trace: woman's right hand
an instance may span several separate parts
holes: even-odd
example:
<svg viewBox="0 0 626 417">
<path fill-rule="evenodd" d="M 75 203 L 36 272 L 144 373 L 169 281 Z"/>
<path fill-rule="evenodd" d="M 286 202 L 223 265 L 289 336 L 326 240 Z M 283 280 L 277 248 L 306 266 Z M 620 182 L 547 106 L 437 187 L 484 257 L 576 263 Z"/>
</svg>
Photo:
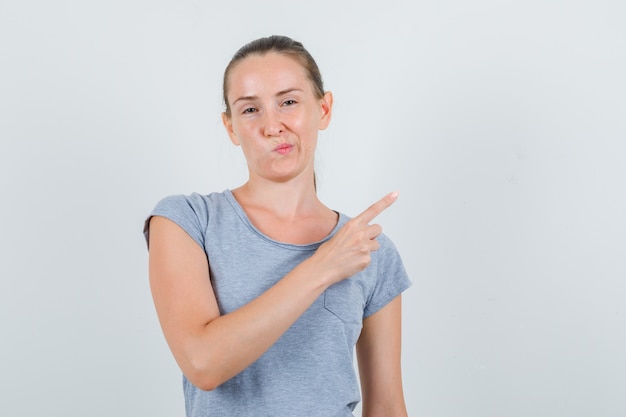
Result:
<svg viewBox="0 0 626 417">
<path fill-rule="evenodd" d="M 320 246 L 312 258 L 323 269 L 322 273 L 329 279 L 328 285 L 332 285 L 361 271 L 367 267 L 371 260 L 371 252 L 375 251 L 380 247 L 376 239 L 383 230 L 379 224 L 369 224 L 374 218 L 396 201 L 399 193 L 393 192 L 384 197 L 357 216 L 348 221 L 332 238 Z"/>
</svg>

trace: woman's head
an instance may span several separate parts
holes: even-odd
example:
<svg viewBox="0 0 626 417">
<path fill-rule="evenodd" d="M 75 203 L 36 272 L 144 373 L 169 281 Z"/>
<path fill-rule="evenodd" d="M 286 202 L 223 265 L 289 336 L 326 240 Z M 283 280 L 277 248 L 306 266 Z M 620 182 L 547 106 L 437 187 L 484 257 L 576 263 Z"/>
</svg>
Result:
<svg viewBox="0 0 626 417">
<path fill-rule="evenodd" d="M 245 45 L 237 51 L 226 68 L 224 73 L 223 86 L 223 97 L 225 108 L 225 113 L 229 118 L 231 114 L 230 104 L 228 100 L 230 73 L 235 66 L 246 58 L 252 55 L 264 55 L 271 52 L 285 55 L 293 59 L 299 63 L 305 71 L 310 82 L 315 96 L 321 99 L 325 94 L 322 78 L 318 67 L 314 59 L 301 43 L 285 36 L 273 35 L 275 36 L 266 37 L 255 40 Z"/>
<path fill-rule="evenodd" d="M 239 50 L 226 69 L 224 77 L 224 99 L 226 107 L 221 118 L 232 143 L 241 147 L 247 162 L 250 178 L 261 178 L 275 182 L 283 182 L 298 178 L 314 178 L 314 156 L 319 131 L 327 127 L 331 119 L 333 98 L 331 92 L 324 92 L 319 70 L 314 60 L 301 44 L 285 37 L 274 36 L 253 41 Z"/>
</svg>

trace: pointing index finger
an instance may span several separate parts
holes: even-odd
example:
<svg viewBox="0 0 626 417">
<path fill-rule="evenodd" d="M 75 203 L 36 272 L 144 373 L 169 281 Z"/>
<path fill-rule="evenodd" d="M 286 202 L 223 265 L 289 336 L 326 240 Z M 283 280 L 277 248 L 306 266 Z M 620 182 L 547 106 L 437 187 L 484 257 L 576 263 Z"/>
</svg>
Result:
<svg viewBox="0 0 626 417">
<path fill-rule="evenodd" d="M 366 223 L 370 222 L 383 211 L 396 201 L 398 196 L 398 191 L 393 192 L 388 194 L 380 200 L 373 204 L 359 215 L 355 217 L 355 220 L 361 221 Z"/>
</svg>

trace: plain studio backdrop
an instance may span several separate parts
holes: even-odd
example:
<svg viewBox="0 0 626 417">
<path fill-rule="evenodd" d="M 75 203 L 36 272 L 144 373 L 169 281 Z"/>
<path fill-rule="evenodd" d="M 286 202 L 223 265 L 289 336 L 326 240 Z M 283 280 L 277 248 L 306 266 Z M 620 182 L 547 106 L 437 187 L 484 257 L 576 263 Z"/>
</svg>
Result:
<svg viewBox="0 0 626 417">
<path fill-rule="evenodd" d="M 407 405 L 411 416 L 470 417 L 626 417 L 626 31 L 626 8 L 622 0 L 438 1 L 239 1 L 0 1 L 0 416 L 183 416 L 181 376 L 161 334 L 148 287 L 146 248 L 141 231 L 145 217 L 160 198 L 170 194 L 220 191 L 240 185 L 248 175 L 240 149 L 231 145 L 220 123 L 222 71 L 236 48 L 257 37 L 283 33 L 303 42 L 318 62 L 336 103 L 332 125 L 321 134 L 317 158 L 319 194 L 330 207 L 354 216 L 389 191 L 400 190 L 399 201 L 377 219 L 401 252 L 414 285 L 404 295 L 403 371 Z"/>
</svg>

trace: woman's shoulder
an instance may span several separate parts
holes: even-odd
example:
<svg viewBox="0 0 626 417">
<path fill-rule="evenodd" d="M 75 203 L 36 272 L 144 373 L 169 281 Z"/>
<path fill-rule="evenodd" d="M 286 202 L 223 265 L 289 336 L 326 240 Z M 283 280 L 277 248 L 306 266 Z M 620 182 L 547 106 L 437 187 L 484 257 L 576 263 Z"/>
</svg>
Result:
<svg viewBox="0 0 626 417">
<path fill-rule="evenodd" d="M 153 211 L 184 211 L 191 210 L 195 212 L 203 211 L 212 206 L 223 204 L 228 201 L 229 189 L 221 192 L 213 192 L 206 194 L 195 192 L 188 194 L 174 194 L 164 197 L 157 202 Z"/>
<path fill-rule="evenodd" d="M 222 211 L 223 206 L 229 204 L 228 200 L 229 190 L 221 192 L 214 192 L 207 194 L 203 194 L 195 192 L 190 194 L 177 194 L 169 195 L 159 200 L 150 213 L 144 224 L 144 234 L 148 240 L 149 234 L 149 225 L 150 219 L 154 216 L 164 217 L 172 221 L 177 224 L 193 237 L 197 242 L 202 243 L 204 239 L 204 233 L 209 223 L 209 220 L 213 214 Z"/>
</svg>

